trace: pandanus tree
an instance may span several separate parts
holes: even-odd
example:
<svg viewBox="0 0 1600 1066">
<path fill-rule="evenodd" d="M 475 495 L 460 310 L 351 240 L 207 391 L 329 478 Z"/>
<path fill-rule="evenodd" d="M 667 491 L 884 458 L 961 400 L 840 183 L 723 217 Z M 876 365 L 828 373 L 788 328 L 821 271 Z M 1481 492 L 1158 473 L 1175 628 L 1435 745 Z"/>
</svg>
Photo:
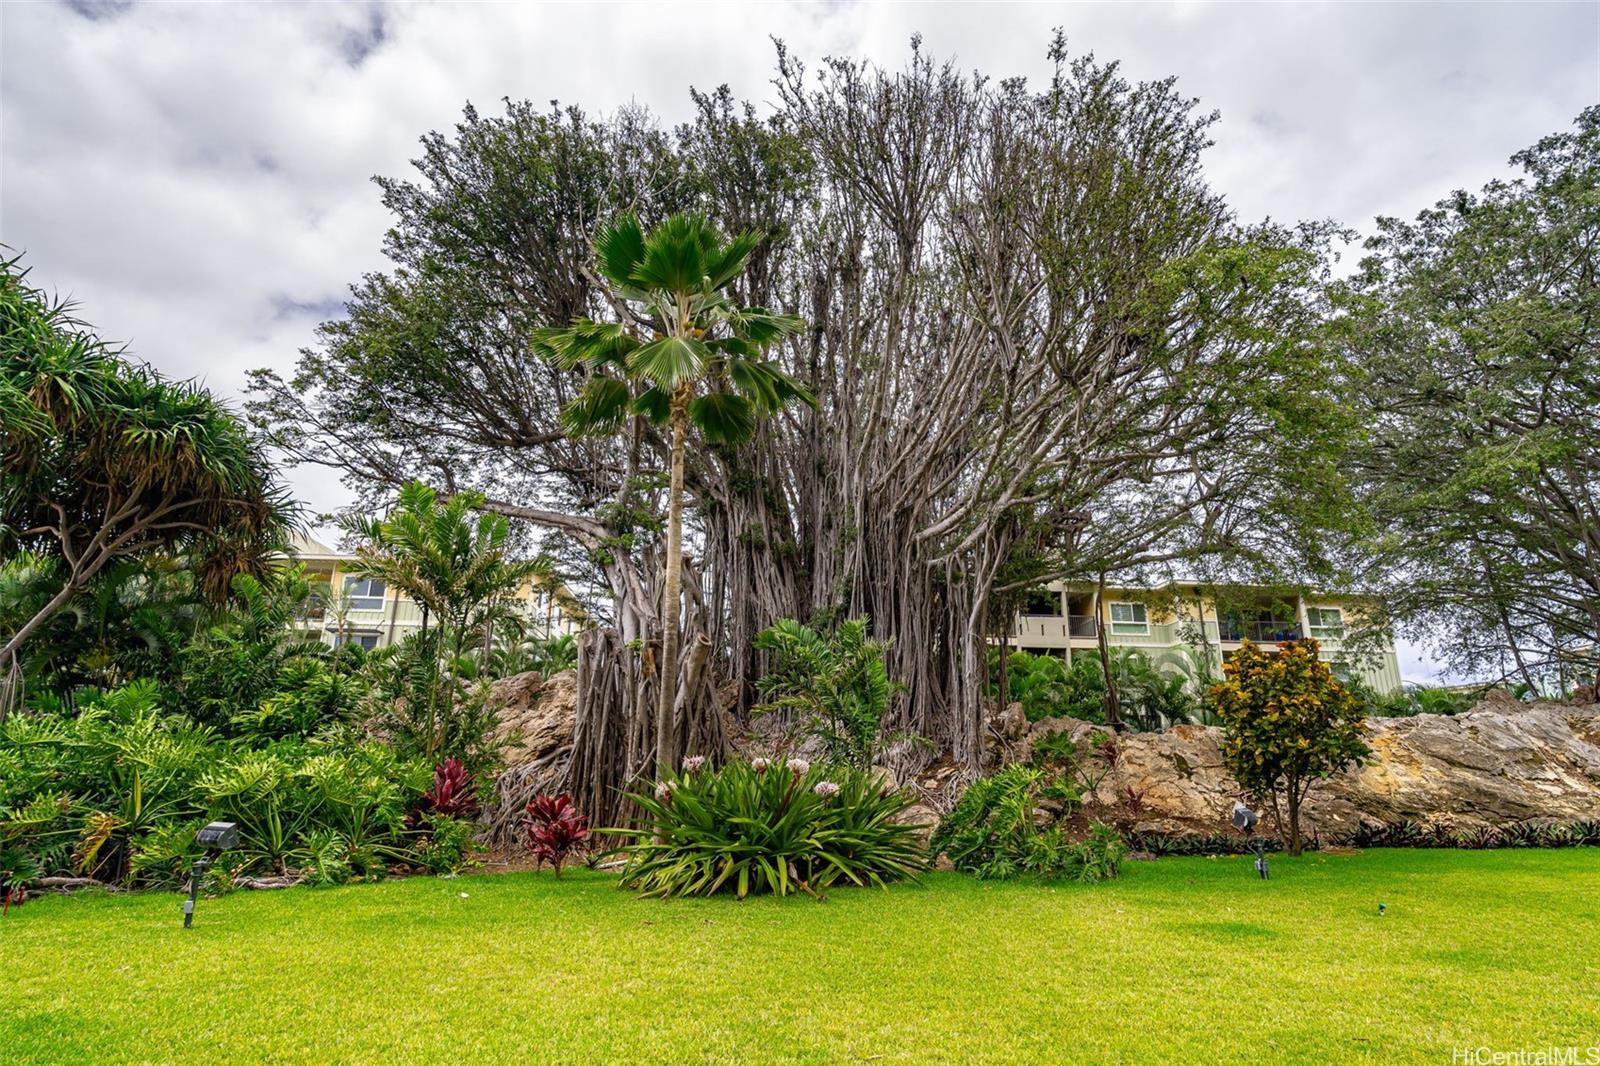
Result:
<svg viewBox="0 0 1600 1066">
<path fill-rule="evenodd" d="M 762 354 L 772 343 L 803 328 L 801 318 L 738 305 L 729 292 L 762 238 L 752 231 L 727 240 L 703 215 L 678 213 L 646 234 L 636 216 L 623 215 L 602 231 L 595 245 L 599 271 L 611 289 L 619 321 L 580 320 L 541 332 L 540 341 L 559 365 L 588 374 L 580 393 L 562 409 L 562 423 L 573 434 L 613 434 L 631 418 L 666 427 L 669 443 L 668 509 L 662 607 L 662 652 L 656 723 L 657 774 L 673 772 L 677 758 L 675 713 L 681 637 L 683 498 L 686 443 L 691 428 L 710 445 L 738 445 L 754 436 L 759 418 L 775 414 L 792 401 L 815 406 L 814 396 Z"/>
<path fill-rule="evenodd" d="M 226 597 L 235 573 L 261 571 L 286 530 L 292 508 L 261 447 L 238 419 L 197 384 L 169 382 L 146 368 L 129 363 L 75 318 L 70 304 L 54 300 L 29 283 L 16 258 L 0 263 L 0 553 L 10 556 L 20 550 L 59 560 L 56 590 L 30 616 L 0 636 L 0 718 L 16 698 L 21 648 L 114 561 L 161 552 L 186 552 L 193 561 L 198 585 L 218 601 Z"/>
</svg>

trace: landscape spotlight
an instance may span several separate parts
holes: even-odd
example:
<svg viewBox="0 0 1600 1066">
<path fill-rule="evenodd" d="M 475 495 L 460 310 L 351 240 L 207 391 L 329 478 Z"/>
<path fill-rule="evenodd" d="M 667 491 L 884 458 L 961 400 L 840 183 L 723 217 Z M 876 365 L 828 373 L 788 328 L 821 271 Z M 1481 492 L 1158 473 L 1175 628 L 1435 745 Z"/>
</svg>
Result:
<svg viewBox="0 0 1600 1066">
<path fill-rule="evenodd" d="M 189 896 L 184 905 L 184 928 L 190 929 L 200 886 L 205 872 L 222 851 L 236 847 L 240 839 L 237 824 L 229 822 L 212 822 L 197 832 L 196 843 L 205 849 L 205 854 L 196 860 L 192 868 Z"/>
<path fill-rule="evenodd" d="M 1250 846 L 1256 857 L 1255 866 L 1257 871 L 1262 879 L 1269 879 L 1269 868 L 1265 853 L 1265 840 L 1253 832 L 1258 821 L 1257 813 L 1238 800 L 1234 800 L 1232 811 L 1232 823 L 1241 833 L 1251 833 Z"/>
</svg>

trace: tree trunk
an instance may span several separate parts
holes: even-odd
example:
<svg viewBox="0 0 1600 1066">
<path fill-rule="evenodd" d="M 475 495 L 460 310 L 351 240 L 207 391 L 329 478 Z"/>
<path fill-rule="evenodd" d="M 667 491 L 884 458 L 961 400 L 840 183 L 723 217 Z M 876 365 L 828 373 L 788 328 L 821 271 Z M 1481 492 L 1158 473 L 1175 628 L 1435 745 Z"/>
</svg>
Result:
<svg viewBox="0 0 1600 1066">
<path fill-rule="evenodd" d="M 1290 856 L 1301 856 L 1303 849 L 1299 820 L 1301 797 L 1301 790 L 1297 782 L 1291 779 L 1287 791 L 1288 822 L 1289 821 L 1288 831 L 1289 837 L 1288 848 Z"/>
<path fill-rule="evenodd" d="M 21 686 L 20 649 L 29 637 L 64 606 L 79 589 L 80 577 L 76 574 L 72 574 L 62 588 L 0 648 L 0 663 L 7 664 L 7 674 L 0 688 L 0 723 L 4 722 L 15 701 L 19 700 Z"/>
<path fill-rule="evenodd" d="M 674 399 L 672 414 L 673 430 L 670 472 L 668 528 L 663 593 L 663 620 L 662 653 L 657 721 L 656 769 L 658 777 L 664 777 L 674 770 L 676 763 L 676 732 L 674 723 L 679 662 L 682 589 L 682 503 L 687 425 L 686 398 L 681 391 Z"/>
<path fill-rule="evenodd" d="M 1124 732 L 1117 689 L 1110 662 L 1105 614 L 1106 573 L 1102 571 L 1099 576 L 1096 597 L 1096 619 L 1098 651 L 1106 690 L 1105 705 L 1107 725 L 1117 732 Z"/>
</svg>

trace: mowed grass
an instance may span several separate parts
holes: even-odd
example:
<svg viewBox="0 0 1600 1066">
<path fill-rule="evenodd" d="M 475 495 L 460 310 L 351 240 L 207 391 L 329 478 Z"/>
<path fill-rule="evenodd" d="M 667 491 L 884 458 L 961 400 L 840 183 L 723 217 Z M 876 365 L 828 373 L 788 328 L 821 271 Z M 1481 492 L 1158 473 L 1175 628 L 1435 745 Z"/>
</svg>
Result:
<svg viewBox="0 0 1600 1066">
<path fill-rule="evenodd" d="M 984 884 L 951 874 L 886 891 L 835 890 L 823 904 L 807 899 L 643 901 L 617 889 L 613 876 L 587 871 L 398 881 L 337 889 L 238 894 L 201 902 L 194 930 L 182 931 L 179 898 L 169 894 L 54 898 L 33 902 L 0 922 L 0 1062 L 976 1062 L 1404 1060 L 1447 1063 L 1452 1049 L 1600 1045 L 1600 848 L 1553 851 L 1385 851 L 1273 860 L 1273 880 L 1257 881 L 1246 857 L 1130 863 L 1122 880 L 1102 886 Z"/>
</svg>

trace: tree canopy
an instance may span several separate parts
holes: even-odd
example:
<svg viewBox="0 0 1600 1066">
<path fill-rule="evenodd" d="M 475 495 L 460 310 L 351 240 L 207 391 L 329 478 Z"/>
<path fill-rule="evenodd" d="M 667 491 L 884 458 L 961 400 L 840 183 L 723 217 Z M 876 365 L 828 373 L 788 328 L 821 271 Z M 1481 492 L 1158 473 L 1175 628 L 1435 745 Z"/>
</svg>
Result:
<svg viewBox="0 0 1600 1066">
<path fill-rule="evenodd" d="M 200 587 L 217 599 L 226 596 L 233 575 L 260 569 L 268 553 L 280 545 L 292 507 L 263 449 L 242 422 L 197 384 L 169 382 L 145 367 L 129 363 L 74 317 L 72 305 L 52 298 L 30 284 L 18 258 L 0 264 L 0 486 L 0 548 L 61 560 L 56 591 L 32 616 L 4 636 L 0 666 L 15 671 L 16 657 L 28 637 L 115 559 L 182 550 L 194 565 Z"/>
<path fill-rule="evenodd" d="M 1600 111 L 1600 105 L 1579 115 L 1575 130 L 1545 138 L 1512 158 L 1522 176 L 1488 183 L 1478 195 L 1459 190 L 1410 222 L 1383 218 L 1367 258 L 1342 299 L 1354 404 L 1369 432 L 1349 456 L 1350 475 L 1385 535 L 1376 545 L 1375 571 L 1394 612 L 1429 624 L 1451 664 L 1466 673 L 1519 675 L 1529 684 L 1554 673 L 1593 674 L 1600 640 L 1600 209 Z"/>
<path fill-rule="evenodd" d="M 1297 576 L 1328 569 L 1317 530 L 1338 529 L 1344 504 L 1333 458 L 1347 429 L 1320 352 L 1327 229 L 1240 225 L 1203 178 L 1200 163 L 1213 120 L 1167 81 L 1134 83 L 1111 64 L 1071 56 L 1055 41 L 1056 76 L 1044 87 L 965 76 L 914 49 L 898 71 L 832 59 L 813 72 L 780 47 L 775 110 L 765 117 L 724 91 L 695 95 L 696 118 L 671 132 L 630 110 L 603 120 L 514 102 L 497 118 L 469 109 L 455 131 L 425 136 L 415 180 L 380 182 L 396 222 L 384 247 L 394 266 L 355 285 L 345 319 L 327 324 L 291 378 L 259 374 L 252 411 L 294 459 L 340 468 L 370 502 L 413 477 L 485 493 L 486 506 L 556 531 L 571 548 L 564 560 L 611 592 L 617 654 L 652 655 L 661 635 L 663 498 L 673 441 L 651 418 L 627 411 L 608 435 L 574 435 L 561 413 L 593 387 L 590 372 L 542 359 L 541 327 L 584 319 L 616 333 L 631 321 L 589 243 L 612 218 L 631 213 L 645 232 L 681 211 L 699 212 L 725 232 L 764 235 L 726 291 L 731 304 L 804 319 L 808 328 L 774 340 L 766 361 L 818 401 L 763 423 L 746 441 L 689 440 L 685 463 L 686 641 L 704 633 L 746 707 L 765 664 L 753 638 L 776 620 L 870 617 L 876 634 L 892 638 L 890 672 L 906 684 L 885 727 L 918 732 L 970 762 L 979 756 L 992 600 L 1045 577 L 1160 569 L 1203 558 L 1219 569 L 1266 566 Z"/>
</svg>

